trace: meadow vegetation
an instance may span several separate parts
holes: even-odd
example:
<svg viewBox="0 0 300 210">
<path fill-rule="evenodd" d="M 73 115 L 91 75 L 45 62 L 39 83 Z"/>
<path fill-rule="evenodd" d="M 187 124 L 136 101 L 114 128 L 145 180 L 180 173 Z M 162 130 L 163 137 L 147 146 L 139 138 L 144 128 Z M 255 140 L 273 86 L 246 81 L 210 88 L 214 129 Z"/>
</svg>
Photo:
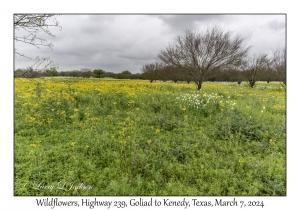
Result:
<svg viewBox="0 0 300 210">
<path fill-rule="evenodd" d="M 269 83 L 259 82 L 251 89 L 248 84 L 204 82 L 201 91 L 196 91 L 195 84 L 164 82 L 153 82 L 138 80 L 114 80 L 61 78 L 27 79 L 15 78 L 14 85 L 14 195 L 21 195 L 141 195 L 215 195 L 239 195 L 248 196 L 271 195 L 286 196 L 286 91 L 279 83 Z M 64 181 L 68 190 L 57 189 L 33 189 L 39 186 L 56 186 Z M 69 190 L 71 183 L 92 187 L 88 189 L 74 188 Z"/>
</svg>

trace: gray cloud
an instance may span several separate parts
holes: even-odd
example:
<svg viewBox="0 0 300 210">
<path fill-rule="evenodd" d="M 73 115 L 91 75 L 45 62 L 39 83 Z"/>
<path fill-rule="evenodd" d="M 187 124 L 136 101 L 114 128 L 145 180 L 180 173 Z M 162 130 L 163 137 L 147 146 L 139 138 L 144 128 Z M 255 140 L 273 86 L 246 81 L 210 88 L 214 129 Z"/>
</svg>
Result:
<svg viewBox="0 0 300 210">
<path fill-rule="evenodd" d="M 201 15 L 191 14 L 181 14 L 177 15 L 160 15 L 158 18 L 162 20 L 165 24 L 174 30 L 190 29 L 191 30 L 197 29 L 197 25 L 200 24 L 206 24 L 210 22 L 215 23 L 216 23 L 222 19 L 226 19 L 226 15 L 213 15 L 205 14 Z"/>
<path fill-rule="evenodd" d="M 283 21 L 273 20 L 269 22 L 268 21 L 267 26 L 272 30 L 276 30 L 274 31 L 279 30 L 284 30 L 285 28 L 285 22 Z"/>
<path fill-rule="evenodd" d="M 38 49 L 32 46 L 16 42 L 15 46 L 20 52 L 24 52 L 26 56 L 33 57 L 50 57 L 60 66 L 60 70 L 72 70 L 86 67 L 93 69 L 100 68 L 106 71 L 117 72 L 128 70 L 134 73 L 138 73 L 143 65 L 147 63 L 154 62 L 158 52 L 169 44 L 177 36 L 183 33 L 185 29 L 200 30 L 207 25 L 218 23 L 225 29 L 233 30 L 235 34 L 239 34 L 247 38 L 246 43 L 253 46 L 251 53 L 257 53 L 270 52 L 275 48 L 285 43 L 285 15 L 280 15 L 181 15 L 64 15 L 57 17 L 62 27 L 61 31 L 56 28 L 49 28 L 56 37 L 54 38 L 45 36 L 46 39 L 52 42 L 54 46 L 52 51 L 44 48 Z M 15 68 L 25 68 L 30 65 L 32 61 L 19 57 L 15 57 Z"/>
</svg>

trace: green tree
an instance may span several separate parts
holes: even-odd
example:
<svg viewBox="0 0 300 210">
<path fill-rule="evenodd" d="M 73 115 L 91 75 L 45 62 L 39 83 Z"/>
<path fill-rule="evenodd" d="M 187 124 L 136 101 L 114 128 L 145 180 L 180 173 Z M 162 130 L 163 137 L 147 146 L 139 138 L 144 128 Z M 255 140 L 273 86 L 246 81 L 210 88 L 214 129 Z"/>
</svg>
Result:
<svg viewBox="0 0 300 210">
<path fill-rule="evenodd" d="M 126 70 L 121 73 L 123 74 L 130 74 L 131 76 L 132 73 L 130 71 Z"/>
<path fill-rule="evenodd" d="M 101 69 L 95 69 L 93 72 L 93 76 L 96 78 L 100 78 L 102 74 L 103 74 L 106 72 Z"/>
<path fill-rule="evenodd" d="M 55 67 L 53 67 L 48 70 L 46 70 L 46 75 L 51 77 L 58 76 L 58 72 Z"/>
</svg>

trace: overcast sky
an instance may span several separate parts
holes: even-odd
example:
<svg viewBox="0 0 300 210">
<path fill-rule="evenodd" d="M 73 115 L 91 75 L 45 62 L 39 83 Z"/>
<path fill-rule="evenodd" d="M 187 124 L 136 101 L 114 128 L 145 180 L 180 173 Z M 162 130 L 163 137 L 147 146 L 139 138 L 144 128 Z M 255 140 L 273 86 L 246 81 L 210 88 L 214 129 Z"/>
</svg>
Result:
<svg viewBox="0 0 300 210">
<path fill-rule="evenodd" d="M 140 73 L 143 65 L 148 63 L 155 62 L 158 52 L 163 49 L 179 35 L 183 34 L 186 29 L 202 31 L 207 25 L 218 24 L 226 30 L 232 30 L 235 35 L 241 35 L 246 38 L 245 44 L 252 46 L 250 54 L 271 53 L 275 48 L 285 46 L 286 32 L 286 15 L 183 15 L 179 15 L 63 15 L 56 17 L 62 27 L 61 31 L 56 28 L 49 28 L 56 38 L 46 37 L 54 46 L 52 50 L 45 48 L 38 49 L 28 44 L 23 44 L 19 42 L 15 43 L 15 47 L 20 53 L 24 53 L 28 57 L 35 58 L 36 56 L 45 57 L 50 57 L 59 67 L 59 71 L 80 70 L 81 68 L 102 69 L 105 71 L 118 73 L 128 69 L 133 73 Z M 25 68 L 32 65 L 33 61 L 26 58 L 15 56 L 15 69 L 20 68 Z M 19 31 L 22 36 L 25 32 Z"/>
</svg>

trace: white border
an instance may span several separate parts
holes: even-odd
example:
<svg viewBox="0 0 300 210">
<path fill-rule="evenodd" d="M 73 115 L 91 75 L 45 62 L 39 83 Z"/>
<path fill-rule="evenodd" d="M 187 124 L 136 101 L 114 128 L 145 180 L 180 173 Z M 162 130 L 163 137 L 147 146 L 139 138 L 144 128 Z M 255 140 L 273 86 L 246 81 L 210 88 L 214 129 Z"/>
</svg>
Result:
<svg viewBox="0 0 300 210">
<path fill-rule="evenodd" d="M 287 186 L 287 197 L 241 197 L 237 196 L 236 199 L 248 201 L 257 200 L 262 200 L 266 203 L 264 209 L 282 209 L 286 207 L 293 209 L 299 208 L 298 199 L 298 191 L 299 183 L 297 179 L 299 174 L 298 161 L 298 153 L 299 139 L 297 134 L 299 110 L 298 94 L 299 66 L 298 62 L 299 58 L 299 17 L 296 3 L 277 1 L 269 1 L 253 0 L 248 2 L 244 1 L 198 1 L 194 0 L 178 1 L 165 1 L 157 0 L 149 2 L 143 1 L 117 1 L 113 0 L 109 1 L 85 1 L 81 3 L 74 1 L 61 1 L 55 0 L 42 2 L 39 0 L 29 0 L 25 1 L 7 1 L 1 4 L 1 23 L 2 29 L 0 34 L 1 48 L 1 87 L 0 89 L 3 99 L 1 103 L 1 149 L 0 154 L 1 166 L 1 181 L 0 187 L 1 204 L 0 202 L 1 209 L 23 209 L 29 207 L 32 209 L 41 209 L 36 204 L 35 197 L 14 197 L 13 194 L 13 13 L 24 12 L 31 13 L 35 12 L 52 13 L 287 13 L 287 52 L 288 58 L 287 85 L 288 89 L 287 96 L 287 167 L 288 171 Z M 133 197 L 97 197 L 97 199 L 124 200 L 128 202 Z M 74 200 L 81 201 L 82 197 L 57 197 L 61 200 Z M 213 200 L 219 197 L 196 197 L 203 200 Z M 171 197 L 180 201 L 184 197 Z M 224 200 L 230 200 L 234 197 L 223 197 Z M 224 209 L 228 207 L 214 207 L 214 209 Z M 164 197 L 157 197 L 160 199 L 166 198 Z M 168 207 L 161 206 L 160 209 Z M 188 200 L 194 197 L 187 197 Z M 94 197 L 85 197 L 91 199 Z"/>
</svg>

